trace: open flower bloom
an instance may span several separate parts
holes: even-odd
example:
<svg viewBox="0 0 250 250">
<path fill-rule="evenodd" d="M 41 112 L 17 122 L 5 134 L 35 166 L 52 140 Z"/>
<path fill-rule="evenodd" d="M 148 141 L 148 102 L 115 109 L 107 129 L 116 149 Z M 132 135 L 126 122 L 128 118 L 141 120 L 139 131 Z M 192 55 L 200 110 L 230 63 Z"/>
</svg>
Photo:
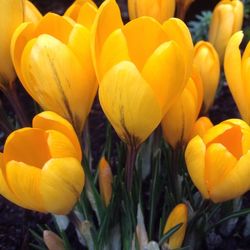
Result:
<svg viewBox="0 0 250 250">
<path fill-rule="evenodd" d="M 208 117 L 203 116 L 199 118 L 195 123 L 193 127 L 191 132 L 190 139 L 191 139 L 197 135 L 199 135 L 201 138 L 207 131 L 207 130 L 213 127 L 213 123 L 211 121 Z"/>
<path fill-rule="evenodd" d="M 143 142 L 159 124 L 162 118 L 176 98 L 180 95 L 191 72 L 193 52 L 193 47 L 190 34 L 185 24 L 179 19 L 170 19 L 162 25 L 151 17 L 142 17 L 135 19 L 123 26 L 118 6 L 114 0 L 106 0 L 99 9 L 93 26 L 92 43 L 92 51 L 93 59 L 99 82 L 99 99 L 104 112 L 121 139 L 132 146 L 136 146 Z"/>
<path fill-rule="evenodd" d="M 90 32 L 88 28 L 76 23 L 68 17 L 62 17 L 53 13 L 49 13 L 42 18 L 40 22 L 36 25 L 30 22 L 26 22 L 20 25 L 16 30 L 12 38 L 11 49 L 12 59 L 18 76 L 27 91 L 39 104 L 45 110 L 50 110 L 59 114 L 70 121 L 73 125 L 78 133 L 82 131 L 85 121 L 90 109 L 97 90 L 97 84 L 94 70 L 91 59 L 90 46 Z"/>
<path fill-rule="evenodd" d="M 250 169 L 249 165 L 250 159 L 250 127 L 243 121 L 239 119 L 229 119 L 211 128 L 202 136 L 198 135 L 191 140 L 188 145 L 185 153 L 185 157 L 188 171 L 194 184 L 205 199 L 210 199 L 214 202 L 223 202 L 240 196 L 250 189 Z"/>
<path fill-rule="evenodd" d="M 233 34 L 241 29 L 243 20 L 244 13 L 243 9 L 244 9 L 243 3 L 239 0 L 221 0 L 215 7 L 213 13 L 209 31 L 208 39 L 214 46 L 218 53 L 221 64 L 223 61 L 225 49 L 230 38 Z"/>
<path fill-rule="evenodd" d="M 167 243 L 168 248 L 171 249 L 176 249 L 181 247 L 185 236 L 187 226 L 188 216 L 188 209 L 186 204 L 182 203 L 180 203 L 172 210 L 167 220 L 166 224 L 164 228 L 164 234 L 166 233 L 174 227 L 182 223 L 182 226 L 172 235 Z"/>
<path fill-rule="evenodd" d="M 165 140 L 174 148 L 178 146 L 185 146 L 188 141 L 190 137 L 191 132 L 195 122 L 199 114 L 203 98 L 203 93 L 202 82 L 199 73 L 195 70 L 192 75 L 188 81 L 181 95 L 175 102 L 171 107 L 164 117 L 161 123 Z"/>
<path fill-rule="evenodd" d="M 41 18 L 41 15 L 31 2 L 23 0 L 1 0 L 0 17 L 0 30 L 2 35 L 0 37 L 0 59 L 1 57 L 0 64 L 0 89 L 5 88 L 15 80 L 16 74 L 11 60 L 10 49 L 11 37 L 14 31 L 24 20 L 28 20 L 32 22 L 35 22 Z"/>
<path fill-rule="evenodd" d="M 104 157 L 102 157 L 99 163 L 98 169 L 98 173 L 99 187 L 102 199 L 106 207 L 109 205 L 112 195 L 112 187 L 113 177 L 110 165 Z"/>
<path fill-rule="evenodd" d="M 231 92 L 234 99 L 236 103 L 242 118 L 250 125 L 250 80 L 249 76 L 250 72 L 250 41 L 248 44 L 241 58 L 241 52 L 239 48 L 241 42 L 243 38 L 243 34 L 240 30 L 232 36 L 230 40 L 226 49 L 225 55 L 224 64 L 225 75 Z"/>
<path fill-rule="evenodd" d="M 195 45 L 194 50 L 194 64 L 199 70 L 202 79 L 204 94 L 204 98 L 203 102 L 204 104 L 202 112 L 205 114 L 208 112 L 214 101 L 215 96 L 218 84 L 219 84 L 220 70 L 220 64 L 218 55 L 212 44 L 208 42 L 202 41 L 200 41 Z"/>
<path fill-rule="evenodd" d="M 94 2 L 90 0 L 76 0 L 66 11 L 64 15 L 65 16 L 67 16 L 71 18 L 78 23 L 81 24 L 89 29 L 90 29 L 93 24 L 97 12 L 97 8 Z"/>
<path fill-rule="evenodd" d="M 131 20 L 142 16 L 150 16 L 154 18 L 161 23 L 162 23 L 169 18 L 174 16 L 175 8 L 175 0 L 161 0 L 157 1 L 153 0 L 128 0 L 128 8 L 129 16 Z"/>
<path fill-rule="evenodd" d="M 28 127 L 17 130 L 10 134 L 5 143 L 3 153 L 0 153 L 0 194 L 9 200 L 18 205 L 25 208 L 42 212 L 49 212 L 57 214 L 66 214 L 70 212 L 79 197 L 84 185 L 84 173 L 80 162 L 82 155 L 80 146 L 75 133 L 71 125 L 64 119 L 55 113 L 47 111 L 39 114 L 33 118 L 33 128 Z"/>
</svg>

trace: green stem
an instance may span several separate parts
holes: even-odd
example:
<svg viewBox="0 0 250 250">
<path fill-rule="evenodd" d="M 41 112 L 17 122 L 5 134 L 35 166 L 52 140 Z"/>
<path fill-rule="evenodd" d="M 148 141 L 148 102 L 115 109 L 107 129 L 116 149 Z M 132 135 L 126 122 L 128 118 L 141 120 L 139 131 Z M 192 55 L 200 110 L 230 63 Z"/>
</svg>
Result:
<svg viewBox="0 0 250 250">
<path fill-rule="evenodd" d="M 127 155 L 125 169 L 125 177 L 127 189 L 128 192 L 131 192 L 133 180 L 133 172 L 135 164 L 135 162 L 137 154 L 137 148 L 135 146 L 127 145 Z"/>
</svg>

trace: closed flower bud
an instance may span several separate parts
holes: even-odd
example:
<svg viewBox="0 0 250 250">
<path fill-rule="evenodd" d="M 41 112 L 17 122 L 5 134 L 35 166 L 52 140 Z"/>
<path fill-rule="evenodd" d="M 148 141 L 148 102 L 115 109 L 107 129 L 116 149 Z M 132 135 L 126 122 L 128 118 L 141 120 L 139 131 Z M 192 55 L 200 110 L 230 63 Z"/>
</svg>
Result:
<svg viewBox="0 0 250 250">
<path fill-rule="evenodd" d="M 78 199 L 82 191 L 84 184 L 84 173 L 81 164 L 82 155 L 80 146 L 76 135 L 71 125 L 64 119 L 55 113 L 47 111 L 39 114 L 33 118 L 33 128 L 28 127 L 17 130 L 9 135 L 4 146 L 3 153 L 0 153 L 0 194 L 14 203 L 22 207 L 33 210 L 43 212 L 48 212 L 58 214 L 68 214 Z"/>
<path fill-rule="evenodd" d="M 172 210 L 167 220 L 166 224 L 164 228 L 164 234 L 166 233 L 174 227 L 182 223 L 182 226 L 169 238 L 168 242 L 166 242 L 169 249 L 176 249 L 181 247 L 185 236 L 187 226 L 188 216 L 188 209 L 185 203 L 180 203 Z"/>
<path fill-rule="evenodd" d="M 99 183 L 99 187 L 102 199 L 106 207 L 109 205 L 112 195 L 112 187 L 113 177 L 111 169 L 109 164 L 104 157 L 102 157 L 99 163 L 98 170 L 99 177 L 98 175 Z"/>
<path fill-rule="evenodd" d="M 204 116 L 202 117 L 200 117 L 195 123 L 193 127 L 191 132 L 190 139 L 191 139 L 197 135 L 199 135 L 201 138 L 206 132 L 206 131 L 212 127 L 213 127 L 213 125 L 209 118 Z"/>
<path fill-rule="evenodd" d="M 217 88 L 219 83 L 220 71 L 220 64 L 218 55 L 212 44 L 208 43 L 210 42 L 201 41 L 195 45 L 194 50 L 194 64 L 199 71 L 202 79 L 204 95 L 203 104 L 203 108 L 202 113 L 205 114 L 208 112 L 212 105 L 213 104 Z"/>
<path fill-rule="evenodd" d="M 156 20 L 151 17 L 142 17 L 135 19 L 123 26 L 118 6 L 114 0 L 105 0 L 99 9 L 93 26 L 92 47 L 92 54 L 99 84 L 99 99 L 104 112 L 119 136 L 122 140 L 131 146 L 136 147 L 144 141 L 159 124 L 165 114 L 178 96 L 180 95 L 191 72 L 193 53 L 193 47 L 190 34 L 185 24 L 179 19 L 172 18 L 160 25 Z"/>
<path fill-rule="evenodd" d="M 84 124 L 92 105 L 97 89 L 97 84 L 94 69 L 92 63 L 90 49 L 90 30 L 82 25 L 76 23 L 71 19 L 67 17 L 63 17 L 52 13 L 48 13 L 35 25 L 29 22 L 25 22 L 18 27 L 14 33 L 12 38 L 11 49 L 12 59 L 18 76 L 25 89 L 40 106 L 45 110 L 50 110 L 55 112 L 67 119 L 72 123 L 78 134 L 82 132 Z"/>
<path fill-rule="evenodd" d="M 229 119 L 211 128 L 201 136 L 197 135 L 188 143 L 185 155 L 186 162 L 188 171 L 194 184 L 205 199 L 210 199 L 215 203 L 229 200 L 240 196 L 250 189 L 250 173 L 249 169 L 250 155 L 250 128 L 244 121 L 237 119 Z"/>
<path fill-rule="evenodd" d="M 0 37 L 0 59 L 1 57 L 0 64 L 0 89 L 8 88 L 9 85 L 12 84 L 16 77 L 16 74 L 11 60 L 10 49 L 11 38 L 14 31 L 23 21 L 28 20 L 32 22 L 36 22 L 42 16 L 39 12 L 31 2 L 23 0 L 1 0 L 0 17 L 0 30 L 2 35 Z"/>
<path fill-rule="evenodd" d="M 243 3 L 239 0 L 221 0 L 215 7 L 210 25 L 209 34 L 208 40 L 213 44 L 219 55 L 220 62 L 222 63 L 224 57 L 225 49 L 230 38 L 233 34 L 241 29 L 243 20 L 244 8 Z"/>
<path fill-rule="evenodd" d="M 48 230 L 44 230 L 43 233 L 43 238 L 44 242 L 48 249 L 49 250 L 65 250 L 64 244 L 62 239 L 56 234 L 53 232 Z"/>
<path fill-rule="evenodd" d="M 225 55 L 224 65 L 224 69 L 227 82 L 233 97 L 236 103 L 242 118 L 244 120 L 250 125 L 250 77 L 249 79 L 250 71 L 250 41 L 248 44 L 241 58 L 241 52 L 239 48 L 241 42 L 243 38 L 243 33 L 240 31 L 233 35 L 228 44 Z"/>
<path fill-rule="evenodd" d="M 128 0 L 128 8 L 129 16 L 131 20 L 142 16 L 150 16 L 161 22 L 161 23 L 170 18 L 174 16 L 175 8 L 175 0 L 162 0 L 158 1 L 152 0 Z"/>
<path fill-rule="evenodd" d="M 165 140 L 174 148 L 178 146 L 185 146 L 189 139 L 194 124 L 198 116 L 201 107 L 203 94 L 202 82 L 198 72 L 194 70 L 192 77 L 188 81 L 185 88 L 180 96 L 171 107 L 163 119 L 161 123 Z"/>
</svg>

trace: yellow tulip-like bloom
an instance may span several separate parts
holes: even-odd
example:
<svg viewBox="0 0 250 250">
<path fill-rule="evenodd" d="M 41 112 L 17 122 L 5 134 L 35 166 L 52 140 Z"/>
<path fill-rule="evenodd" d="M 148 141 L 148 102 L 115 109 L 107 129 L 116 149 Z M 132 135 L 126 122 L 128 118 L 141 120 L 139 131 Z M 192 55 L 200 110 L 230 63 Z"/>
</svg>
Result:
<svg viewBox="0 0 250 250">
<path fill-rule="evenodd" d="M 9 200 L 18 205 L 25 208 L 42 212 L 49 212 L 57 214 L 65 214 L 69 213 L 79 197 L 84 185 L 84 173 L 80 162 L 82 155 L 80 146 L 76 135 L 71 125 L 64 119 L 55 113 L 47 111 L 39 114 L 33 118 L 33 128 L 26 127 L 15 131 L 9 135 L 5 144 L 3 153 L 0 153 L 0 194 Z"/>
<path fill-rule="evenodd" d="M 186 86 L 181 95 L 175 102 L 171 107 L 164 117 L 161 123 L 165 140 L 174 148 L 178 146 L 186 145 L 190 137 L 191 132 L 194 124 L 198 116 L 201 106 L 202 102 L 203 94 L 202 82 L 198 72 L 194 71 Z"/>
<path fill-rule="evenodd" d="M 1 0 L 0 17 L 0 30 L 2 35 L 0 37 L 0 86 L 1 89 L 4 89 L 8 87 L 8 85 L 12 84 L 16 77 L 13 65 L 11 60 L 10 49 L 11 37 L 14 31 L 24 20 L 28 20 L 32 22 L 36 22 L 41 16 L 41 15 L 31 2 L 22 0 Z"/>
<path fill-rule="evenodd" d="M 188 216 L 188 209 L 185 203 L 180 203 L 172 210 L 167 220 L 166 224 L 164 228 L 164 234 L 166 233 L 174 227 L 181 223 L 183 223 L 181 227 L 172 235 L 167 243 L 169 249 L 176 249 L 181 247 L 185 236 L 187 226 Z"/>
<path fill-rule="evenodd" d="M 212 44 L 208 42 L 202 41 L 200 41 L 195 45 L 194 50 L 194 64 L 199 70 L 202 79 L 204 94 L 204 98 L 203 102 L 204 104 L 202 112 L 205 114 L 208 112 L 214 101 L 215 96 L 218 84 L 219 84 L 220 70 L 220 64 L 218 55 Z"/>
<path fill-rule="evenodd" d="M 169 18 L 174 16 L 175 8 L 175 0 L 161 0 L 157 1 L 153 0 L 128 0 L 128 8 L 129 16 L 131 20 L 142 16 L 150 16 L 162 23 Z"/>
<path fill-rule="evenodd" d="M 220 60 L 221 64 L 223 61 L 225 49 L 230 38 L 233 34 L 241 29 L 243 20 L 244 12 L 244 7 L 243 3 L 239 0 L 221 0 L 215 7 L 210 25 L 209 33 L 208 38 L 209 36 L 209 41 L 213 44 L 219 55 Z"/>
<path fill-rule="evenodd" d="M 66 11 L 64 15 L 69 17 L 76 21 L 76 22 L 81 24 L 89 29 L 90 29 L 93 24 L 97 12 L 97 8 L 94 2 L 90 0 L 76 0 Z"/>
<path fill-rule="evenodd" d="M 193 182 L 205 199 L 210 199 L 214 202 L 223 202 L 240 196 L 250 189 L 250 170 L 249 166 L 250 156 L 250 127 L 243 121 L 239 119 L 229 119 L 211 128 L 202 136 L 198 135 L 191 140 L 188 145 L 185 154 L 187 168 Z"/>
<path fill-rule="evenodd" d="M 128 144 L 136 147 L 145 140 L 158 125 L 168 109 L 184 88 L 186 82 L 190 75 L 193 55 L 193 47 L 190 34 L 185 24 L 179 19 L 170 19 L 162 25 L 151 17 L 142 17 L 135 19 L 123 26 L 119 8 L 114 0 L 106 0 L 99 9 L 93 27 L 92 55 L 99 82 L 99 97 L 101 105 L 106 115 L 119 136 L 124 141 Z"/>
<path fill-rule="evenodd" d="M 239 48 L 241 42 L 243 38 L 243 34 L 240 30 L 239 32 L 235 33 L 230 40 L 226 49 L 225 56 L 224 65 L 225 75 L 231 92 L 236 103 L 242 118 L 250 125 L 250 83 L 249 79 L 250 69 L 250 41 L 248 44 L 241 59 L 241 52 Z"/>
<path fill-rule="evenodd" d="M 53 13 L 49 13 L 42 18 L 40 22 L 36 25 L 30 22 L 26 22 L 20 25 L 16 30 L 12 38 L 11 51 L 13 62 L 18 76 L 27 91 L 39 104 L 45 110 L 50 110 L 59 114 L 70 121 L 74 126 L 78 134 L 82 131 L 85 121 L 90 109 L 97 90 L 97 84 L 94 70 L 91 59 L 90 46 L 90 32 L 88 28 L 76 23 L 71 19 L 67 17 L 62 17 Z"/>
<path fill-rule="evenodd" d="M 109 164 L 104 157 L 102 157 L 99 163 L 98 171 L 99 177 L 99 187 L 101 195 L 106 207 L 109 205 L 112 195 L 112 187 L 113 177 L 110 165 Z"/>
<path fill-rule="evenodd" d="M 204 117 L 200 117 L 195 123 L 193 127 L 191 132 L 190 139 L 191 139 L 197 135 L 199 135 L 201 138 L 207 131 L 207 130 L 213 127 L 213 124 L 208 117 L 202 116 Z"/>
</svg>

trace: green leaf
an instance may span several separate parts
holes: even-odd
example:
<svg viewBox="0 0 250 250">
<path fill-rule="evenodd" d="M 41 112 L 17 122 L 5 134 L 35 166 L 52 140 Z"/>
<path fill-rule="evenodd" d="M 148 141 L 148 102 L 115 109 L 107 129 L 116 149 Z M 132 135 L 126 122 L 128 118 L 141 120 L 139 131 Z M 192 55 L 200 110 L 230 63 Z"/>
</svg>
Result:
<svg viewBox="0 0 250 250">
<path fill-rule="evenodd" d="M 214 228 L 215 227 L 233 218 L 236 218 L 250 214 L 250 209 L 248 208 L 244 209 L 243 209 L 239 211 L 232 213 L 229 215 L 220 220 L 216 223 L 212 225 L 209 228 L 208 226 L 207 232 Z"/>
<path fill-rule="evenodd" d="M 177 231 L 178 231 L 183 224 L 184 223 L 179 223 L 181 224 L 178 224 L 172 228 L 165 234 L 163 235 L 159 242 L 160 247 L 165 241 L 166 241 Z"/>
</svg>

